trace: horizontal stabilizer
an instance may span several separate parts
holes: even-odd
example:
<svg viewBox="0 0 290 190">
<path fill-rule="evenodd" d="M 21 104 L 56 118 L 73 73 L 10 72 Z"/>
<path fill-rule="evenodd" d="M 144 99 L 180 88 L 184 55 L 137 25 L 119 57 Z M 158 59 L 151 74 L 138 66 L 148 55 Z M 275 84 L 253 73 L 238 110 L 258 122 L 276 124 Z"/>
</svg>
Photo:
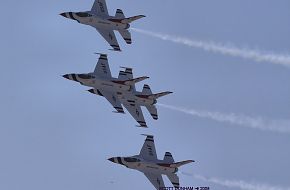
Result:
<svg viewBox="0 0 290 190">
<path fill-rule="evenodd" d="M 165 92 L 163 92 L 155 94 L 150 95 L 149 98 L 156 99 L 157 99 L 163 96 L 173 93 L 174 92 L 167 91 Z"/>
<path fill-rule="evenodd" d="M 154 105 L 146 105 L 146 107 L 153 119 L 156 120 L 158 119 L 158 115 L 156 106 Z"/>
<path fill-rule="evenodd" d="M 127 24 L 139 19 L 144 18 L 142 17 L 146 17 L 143 15 L 139 15 L 135 16 L 123 19 L 122 22 L 123 23 L 127 23 Z"/>
<path fill-rule="evenodd" d="M 179 177 L 175 174 L 168 174 L 167 176 L 169 180 L 170 180 L 172 184 L 175 188 L 179 188 L 180 186 L 179 181 Z"/>
<path fill-rule="evenodd" d="M 132 43 L 131 34 L 128 30 L 118 30 L 120 34 L 123 38 L 127 44 L 131 44 Z"/>
</svg>

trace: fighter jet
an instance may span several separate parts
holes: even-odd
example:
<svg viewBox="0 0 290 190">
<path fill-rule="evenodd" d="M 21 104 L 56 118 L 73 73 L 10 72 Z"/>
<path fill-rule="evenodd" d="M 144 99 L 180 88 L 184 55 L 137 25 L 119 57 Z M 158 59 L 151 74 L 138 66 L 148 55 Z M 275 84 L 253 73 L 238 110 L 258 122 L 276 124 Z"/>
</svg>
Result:
<svg viewBox="0 0 290 190">
<path fill-rule="evenodd" d="M 125 40 L 127 44 L 132 44 L 131 35 L 128 30 L 130 27 L 130 23 L 141 18 L 146 17 L 143 15 L 139 15 L 131 17 L 126 18 L 121 9 L 117 9 L 115 16 L 109 16 L 107 8 L 106 1 L 104 0 L 95 0 L 94 4 L 90 11 L 80 12 L 66 12 L 59 14 L 62 16 L 76 21 L 82 24 L 88 25 L 94 27 L 105 39 L 111 46 L 116 51 L 121 51 L 115 35 L 113 30 L 117 30 Z"/>
<path fill-rule="evenodd" d="M 157 158 L 153 136 L 149 135 L 144 135 L 147 136 L 139 155 L 128 157 L 114 157 L 107 159 L 110 161 L 124 166 L 128 168 L 137 170 L 144 173 L 144 174 L 157 190 L 161 189 L 165 186 L 163 181 L 162 174 L 167 176 L 175 188 L 179 188 L 180 186 L 179 182 L 179 178 L 176 173 L 179 167 L 189 163 L 194 162 L 194 160 L 188 160 L 179 162 L 175 162 L 170 152 L 166 152 L 162 161 Z"/>
<path fill-rule="evenodd" d="M 118 78 L 112 78 L 106 54 L 101 54 L 98 62 L 94 72 L 86 74 L 67 74 L 62 77 L 75 81 L 80 82 L 80 84 L 94 88 L 87 90 L 90 92 L 97 95 L 105 97 L 113 106 L 117 111 L 117 113 L 124 113 L 122 103 L 124 106 L 137 122 L 139 123 L 140 127 L 147 127 L 147 125 L 142 112 L 141 106 L 145 106 L 148 110 L 153 118 L 154 120 L 158 119 L 157 108 L 153 105 L 157 103 L 157 99 L 168 94 L 173 93 L 168 91 L 155 94 L 153 94 L 149 86 L 150 85 L 145 84 L 142 92 L 137 92 L 134 84 L 150 77 L 145 76 L 136 78 L 133 78 L 132 68 L 125 68 L 125 71 L 120 70 Z"/>
<path fill-rule="evenodd" d="M 157 109 L 155 105 L 157 103 L 157 99 L 168 94 L 173 93 L 168 91 L 155 94 L 153 94 L 149 86 L 150 85 L 145 84 L 143 87 L 143 91 L 141 92 L 136 91 L 135 84 L 133 84 L 130 91 L 126 91 L 122 93 L 117 93 L 117 96 L 120 101 L 128 111 L 133 117 L 140 125 L 142 127 L 147 127 L 142 111 L 141 106 L 145 106 L 153 118 L 153 119 L 157 120 L 158 116 Z M 121 80 L 132 80 L 133 78 L 132 68 L 125 68 L 125 71 L 120 70 L 118 79 Z M 94 94 L 102 96 L 103 95 L 98 92 L 98 89 L 90 89 L 88 91 Z"/>
</svg>

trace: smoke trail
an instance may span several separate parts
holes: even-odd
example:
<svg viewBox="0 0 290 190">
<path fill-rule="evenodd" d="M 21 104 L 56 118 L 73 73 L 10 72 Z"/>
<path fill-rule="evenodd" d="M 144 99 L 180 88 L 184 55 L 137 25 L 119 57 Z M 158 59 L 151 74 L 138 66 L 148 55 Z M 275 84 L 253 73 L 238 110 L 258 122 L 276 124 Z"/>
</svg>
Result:
<svg viewBox="0 0 290 190">
<path fill-rule="evenodd" d="M 290 133 L 290 120 L 269 120 L 259 117 L 251 117 L 243 115 L 239 115 L 232 113 L 226 113 L 214 112 L 197 110 L 193 109 L 189 109 L 158 103 L 159 106 L 184 113 L 194 116 L 202 118 L 206 118 L 221 122 L 225 122 L 255 129 L 257 129 L 265 131 L 270 131 L 284 133 Z"/>
<path fill-rule="evenodd" d="M 240 57 L 248 59 L 251 59 L 258 62 L 262 62 L 263 61 L 275 64 L 279 64 L 290 67 L 290 55 L 288 54 L 279 54 L 267 52 L 262 52 L 257 50 L 242 48 L 237 48 L 237 47 L 219 43 L 213 42 L 207 42 L 198 40 L 194 40 L 182 37 L 174 36 L 166 34 L 153 32 L 135 28 L 132 28 L 132 30 L 150 36 L 161 39 L 166 41 L 170 41 L 176 43 L 185 45 L 191 47 L 202 49 L 206 51 L 223 54 L 224 55 L 229 55 L 235 57 Z"/>
<path fill-rule="evenodd" d="M 267 184 L 250 183 L 240 180 L 226 180 L 218 178 L 209 178 L 204 176 L 191 174 L 190 173 L 182 172 L 180 172 L 184 175 L 191 176 L 195 178 L 196 179 L 207 182 L 212 183 L 226 187 L 231 188 L 238 188 L 244 190 L 290 190 L 290 188 L 284 188 L 275 186 L 271 186 Z"/>
</svg>

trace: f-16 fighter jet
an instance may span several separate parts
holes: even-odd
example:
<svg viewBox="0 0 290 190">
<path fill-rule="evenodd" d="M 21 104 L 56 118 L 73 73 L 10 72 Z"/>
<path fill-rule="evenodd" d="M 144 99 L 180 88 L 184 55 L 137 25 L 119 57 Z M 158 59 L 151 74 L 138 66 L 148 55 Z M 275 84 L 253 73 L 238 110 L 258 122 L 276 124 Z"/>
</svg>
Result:
<svg viewBox="0 0 290 190">
<path fill-rule="evenodd" d="M 142 111 L 141 106 L 145 106 L 153 118 L 153 119 L 157 120 L 158 118 L 157 109 L 155 105 L 157 103 L 157 99 L 168 94 L 173 93 L 168 91 L 155 94 L 153 94 L 149 86 L 150 85 L 145 84 L 142 92 L 138 92 L 135 88 L 135 84 L 133 84 L 130 91 L 122 92 L 117 92 L 117 96 L 120 101 L 128 111 L 140 125 L 142 127 L 147 127 Z M 125 68 L 125 71 L 121 71 L 120 70 L 118 79 L 121 80 L 133 80 L 133 77 L 132 68 Z M 90 92 L 94 94 L 102 96 L 103 95 L 98 92 L 98 89 L 93 89 L 87 90 Z"/>
<path fill-rule="evenodd" d="M 122 9 L 117 9 L 115 16 L 109 16 L 107 8 L 106 1 L 104 0 L 95 0 L 94 4 L 90 11 L 80 12 L 69 12 L 61 13 L 60 15 L 70 19 L 75 20 L 80 23 L 94 27 L 105 39 L 111 46 L 116 51 L 121 51 L 119 45 L 115 36 L 114 30 L 120 31 L 119 32 L 126 42 L 128 44 L 132 44 L 131 35 L 128 30 L 130 26 L 130 23 L 141 18 L 146 17 L 143 15 L 139 15 L 127 18 L 124 15 Z"/>
<path fill-rule="evenodd" d="M 158 160 L 156 153 L 154 141 L 153 136 L 145 135 L 147 137 L 144 143 L 139 155 L 128 157 L 114 157 L 107 159 L 110 161 L 122 165 L 126 166 L 128 168 L 137 170 L 144 173 L 144 174 L 157 190 L 161 189 L 165 187 L 163 181 L 162 174 L 167 176 L 175 188 L 180 187 L 179 182 L 179 178 L 176 174 L 178 167 L 195 161 L 189 160 L 179 162 L 175 162 L 170 152 L 166 152 L 163 160 Z"/>
<path fill-rule="evenodd" d="M 149 94 L 145 95 L 139 94 L 139 97 L 136 101 L 136 96 L 131 93 L 135 91 L 135 83 L 142 81 L 150 77 L 145 76 L 136 78 L 133 78 L 132 69 L 127 68 L 125 72 L 121 70 L 118 78 L 113 78 L 109 67 L 107 55 L 102 53 L 96 66 L 95 71 L 91 73 L 81 74 L 69 74 L 63 75 L 64 78 L 78 82 L 85 86 L 92 87 L 94 88 L 87 91 L 105 97 L 112 105 L 116 109 L 117 113 L 124 113 L 123 109 L 122 104 L 126 107 L 129 112 L 140 125 L 142 127 L 147 127 L 140 105 L 141 104 L 146 105 L 152 115 L 156 120 L 158 118 L 157 114 L 157 110 L 153 104 L 157 102 L 156 99 L 171 92 L 165 92 L 157 94 Z"/>
</svg>

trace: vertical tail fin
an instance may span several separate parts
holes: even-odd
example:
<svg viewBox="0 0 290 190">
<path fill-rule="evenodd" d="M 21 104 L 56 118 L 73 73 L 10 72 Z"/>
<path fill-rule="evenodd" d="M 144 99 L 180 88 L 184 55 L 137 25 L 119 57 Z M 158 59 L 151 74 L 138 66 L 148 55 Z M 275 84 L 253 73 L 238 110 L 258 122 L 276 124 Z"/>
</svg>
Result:
<svg viewBox="0 0 290 190">
<path fill-rule="evenodd" d="M 150 86 L 146 84 L 144 84 L 142 92 L 142 94 L 147 95 L 151 95 L 152 93 Z"/>
<path fill-rule="evenodd" d="M 193 160 L 188 160 L 184 161 L 178 162 L 171 164 L 172 167 L 177 167 L 177 168 L 186 164 L 188 164 L 196 161 Z"/>
<path fill-rule="evenodd" d="M 125 16 L 122 10 L 121 9 L 117 9 L 116 12 L 115 17 L 119 19 L 124 19 L 125 17 Z"/>
<path fill-rule="evenodd" d="M 123 23 L 129 24 L 130 23 L 134 21 L 142 18 L 146 16 L 142 15 L 138 15 L 136 16 L 135 16 L 123 19 L 122 22 Z"/>
<path fill-rule="evenodd" d="M 125 71 L 121 70 L 119 73 L 118 79 L 123 80 L 129 80 L 133 79 L 133 77 L 132 68 L 123 67 L 121 68 L 125 68 Z"/>
<path fill-rule="evenodd" d="M 134 85 L 134 84 L 142 81 L 149 78 L 150 77 L 144 76 L 140 77 L 139 77 L 128 80 L 123 81 L 125 85 Z"/>
<path fill-rule="evenodd" d="M 163 92 L 155 94 L 150 95 L 149 98 L 156 99 L 157 99 L 163 96 L 173 93 L 174 92 L 167 91 L 165 92 Z"/>
<path fill-rule="evenodd" d="M 129 80 L 133 79 L 133 75 L 132 68 L 124 67 L 120 67 L 126 69 L 123 71 L 124 70 L 119 71 L 119 74 L 118 79 L 121 80 Z M 131 87 L 133 91 L 136 91 L 135 84 L 132 84 Z"/>
<path fill-rule="evenodd" d="M 174 160 L 172 154 L 170 152 L 166 152 L 164 156 L 163 162 L 164 161 L 166 163 L 170 163 L 168 164 L 174 163 Z"/>
</svg>

